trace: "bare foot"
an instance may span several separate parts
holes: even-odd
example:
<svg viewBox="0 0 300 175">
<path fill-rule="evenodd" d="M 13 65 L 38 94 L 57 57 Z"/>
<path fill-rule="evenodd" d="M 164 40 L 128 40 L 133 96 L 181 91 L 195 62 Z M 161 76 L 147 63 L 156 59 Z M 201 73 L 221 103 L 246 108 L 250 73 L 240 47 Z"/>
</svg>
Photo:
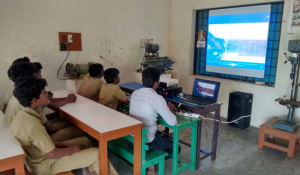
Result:
<svg viewBox="0 0 300 175">
<path fill-rule="evenodd" d="M 149 167 L 147 171 L 147 175 L 155 175 L 155 166 L 154 165 L 150 167 Z"/>
<path fill-rule="evenodd" d="M 94 171 L 89 174 L 91 175 L 96 175 L 98 174 Z"/>
<path fill-rule="evenodd" d="M 88 169 L 86 168 L 82 168 L 82 174 L 85 175 L 89 175 L 90 174 Z"/>
</svg>

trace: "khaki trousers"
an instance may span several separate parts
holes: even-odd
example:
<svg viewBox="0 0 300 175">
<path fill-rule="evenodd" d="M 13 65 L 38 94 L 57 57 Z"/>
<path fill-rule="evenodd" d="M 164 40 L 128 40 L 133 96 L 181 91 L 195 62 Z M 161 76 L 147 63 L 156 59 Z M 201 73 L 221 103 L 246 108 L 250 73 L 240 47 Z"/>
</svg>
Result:
<svg viewBox="0 0 300 175">
<path fill-rule="evenodd" d="M 85 134 L 82 130 L 74 126 L 73 127 L 69 127 L 62 129 L 61 129 L 55 133 L 50 135 L 51 139 L 55 142 L 62 142 L 76 138 L 81 137 L 83 137 Z"/>
<path fill-rule="evenodd" d="M 98 148 L 90 148 L 91 144 L 89 140 L 85 137 L 81 137 L 63 142 L 68 144 L 81 146 L 88 149 L 85 149 L 67 156 L 65 156 L 55 160 L 51 165 L 51 167 L 49 171 L 44 173 L 55 174 L 70 171 L 75 169 L 79 169 L 88 167 L 89 171 L 91 172 L 95 171 L 98 175 L 99 173 L 99 155 Z M 109 174 L 116 175 L 118 174 L 110 162 L 108 160 L 108 164 Z"/>
</svg>

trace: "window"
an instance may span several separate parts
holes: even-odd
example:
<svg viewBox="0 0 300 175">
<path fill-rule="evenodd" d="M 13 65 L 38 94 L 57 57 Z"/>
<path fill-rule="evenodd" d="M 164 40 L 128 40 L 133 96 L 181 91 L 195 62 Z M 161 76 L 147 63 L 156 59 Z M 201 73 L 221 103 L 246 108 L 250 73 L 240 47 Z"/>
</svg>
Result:
<svg viewBox="0 0 300 175">
<path fill-rule="evenodd" d="M 201 29 L 206 34 L 208 30 L 208 25 L 209 11 L 214 9 L 202 10 L 198 10 L 196 13 L 195 37 L 194 48 L 194 62 L 193 73 L 196 75 L 202 75 L 222 78 L 235 80 L 248 82 L 255 83 L 256 81 L 260 82 L 264 82 L 268 86 L 274 86 L 275 84 L 276 71 L 278 58 L 278 52 L 279 48 L 281 27 L 283 12 L 283 2 L 279 2 L 275 3 L 271 3 L 271 9 L 268 38 L 267 50 L 265 63 L 265 67 L 264 78 L 247 77 L 247 76 L 234 75 L 219 73 L 210 72 L 206 71 L 206 48 L 201 48 L 197 47 L 197 43 Z"/>
</svg>

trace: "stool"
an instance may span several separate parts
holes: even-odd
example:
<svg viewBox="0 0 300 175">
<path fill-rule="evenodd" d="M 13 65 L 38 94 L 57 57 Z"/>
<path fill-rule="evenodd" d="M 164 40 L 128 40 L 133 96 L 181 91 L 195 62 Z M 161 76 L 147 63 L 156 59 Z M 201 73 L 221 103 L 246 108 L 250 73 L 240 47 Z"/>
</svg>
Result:
<svg viewBox="0 0 300 175">
<path fill-rule="evenodd" d="M 287 157 L 290 158 L 294 158 L 295 154 L 297 150 L 296 149 L 297 140 L 300 136 L 300 129 L 298 128 L 292 133 L 286 131 L 280 130 L 273 128 L 274 123 L 278 121 L 280 119 L 278 118 L 274 118 L 259 126 L 261 127 L 260 128 L 258 145 L 258 148 L 264 148 L 264 146 L 265 146 L 282 151 L 287 153 Z M 266 141 L 266 135 L 271 135 L 277 138 L 288 141 L 288 146 L 284 146 L 282 145 L 276 144 L 276 142 L 273 143 Z"/>
</svg>

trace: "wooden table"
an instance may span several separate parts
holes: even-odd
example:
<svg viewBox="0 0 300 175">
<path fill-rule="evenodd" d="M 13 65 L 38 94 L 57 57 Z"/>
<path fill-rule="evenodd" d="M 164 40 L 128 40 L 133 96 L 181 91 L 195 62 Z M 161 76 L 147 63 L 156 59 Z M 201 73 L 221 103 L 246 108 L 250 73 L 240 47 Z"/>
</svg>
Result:
<svg viewBox="0 0 300 175">
<path fill-rule="evenodd" d="M 200 161 L 206 158 L 211 156 L 211 160 L 213 161 L 216 159 L 217 145 L 219 129 L 219 122 L 215 121 L 214 120 L 213 135 L 212 147 L 210 151 L 207 151 L 203 149 L 201 149 L 201 142 L 202 122 L 204 120 L 199 120 L 198 123 L 197 137 L 196 156 L 196 169 L 197 171 L 200 167 Z M 202 116 L 208 114 L 212 112 L 214 112 L 214 119 L 219 120 L 220 120 L 220 112 L 222 103 L 218 102 L 215 104 L 210 106 L 204 107 L 200 107 L 194 104 L 185 103 L 183 104 L 179 101 L 178 97 L 174 97 L 176 98 L 164 98 L 168 101 L 172 103 L 176 106 L 177 106 L 181 103 L 180 109 L 193 112 L 202 115 Z M 187 146 L 191 146 L 190 144 L 184 141 L 180 140 L 181 143 L 187 145 Z M 203 156 L 200 155 L 200 152 L 202 152 Z"/>
<path fill-rule="evenodd" d="M 99 149 L 100 175 L 107 175 L 108 173 L 107 160 L 108 162 L 107 147 L 107 142 L 112 140 L 132 134 L 134 134 L 134 168 L 133 173 L 137 175 L 141 174 L 141 127 L 143 123 L 126 115 L 95 102 L 76 94 L 78 100 L 74 103 L 71 103 L 64 106 L 59 109 L 60 115 L 65 118 L 84 131 L 99 141 Z M 71 92 L 66 90 L 60 91 L 54 91 L 54 97 L 63 97 L 67 96 Z"/>
<path fill-rule="evenodd" d="M 5 172 L 5 174 L 10 174 L 10 170 L 14 168 L 14 173 L 17 175 L 21 175 L 25 174 L 24 168 L 23 159 L 26 155 L 23 150 L 21 146 L 16 142 L 15 142 L 11 136 L 11 134 L 9 128 L 4 125 L 3 122 L 3 114 L 1 110 L 0 112 L 0 172 L 6 171 Z"/>
<path fill-rule="evenodd" d="M 216 159 L 217 145 L 219 129 L 219 122 L 214 122 L 212 147 L 210 151 L 207 151 L 203 149 L 201 149 L 201 138 L 202 124 L 202 120 L 199 120 L 198 123 L 197 137 L 196 156 L 196 170 L 198 170 L 200 166 L 200 161 L 206 158 L 211 156 L 211 160 L 213 161 Z M 222 103 L 218 102 L 215 104 L 210 106 L 204 107 L 200 107 L 194 104 L 180 102 L 177 96 L 173 98 L 165 98 L 167 102 L 168 101 L 174 104 L 176 107 L 181 103 L 180 109 L 184 110 L 188 110 L 199 114 L 203 116 L 212 112 L 216 113 L 215 114 L 213 119 L 220 120 L 220 112 Z M 139 89 L 143 87 L 142 84 L 133 82 L 134 83 L 131 83 L 119 84 L 120 88 L 125 92 L 130 94 Z M 181 140 L 179 140 L 179 142 L 186 145 L 191 147 L 191 144 Z M 168 132 L 168 128 L 165 132 L 161 132 L 161 133 L 171 137 Z M 203 156 L 200 155 L 200 152 L 202 152 Z"/>
<path fill-rule="evenodd" d="M 275 122 L 276 122 L 281 118 L 273 118 L 260 126 L 258 148 L 264 148 L 264 146 L 270 147 L 287 153 L 287 157 L 290 158 L 294 158 L 295 154 L 295 153 L 297 150 L 296 146 L 297 144 L 297 139 L 300 138 L 300 128 L 297 128 L 293 133 L 277 129 L 276 129 L 273 127 Z M 282 140 L 288 141 L 288 145 L 282 145 L 275 142 L 270 142 L 267 140 L 266 139 L 266 135 L 271 135 L 275 137 L 273 138 L 278 138 Z"/>
</svg>

